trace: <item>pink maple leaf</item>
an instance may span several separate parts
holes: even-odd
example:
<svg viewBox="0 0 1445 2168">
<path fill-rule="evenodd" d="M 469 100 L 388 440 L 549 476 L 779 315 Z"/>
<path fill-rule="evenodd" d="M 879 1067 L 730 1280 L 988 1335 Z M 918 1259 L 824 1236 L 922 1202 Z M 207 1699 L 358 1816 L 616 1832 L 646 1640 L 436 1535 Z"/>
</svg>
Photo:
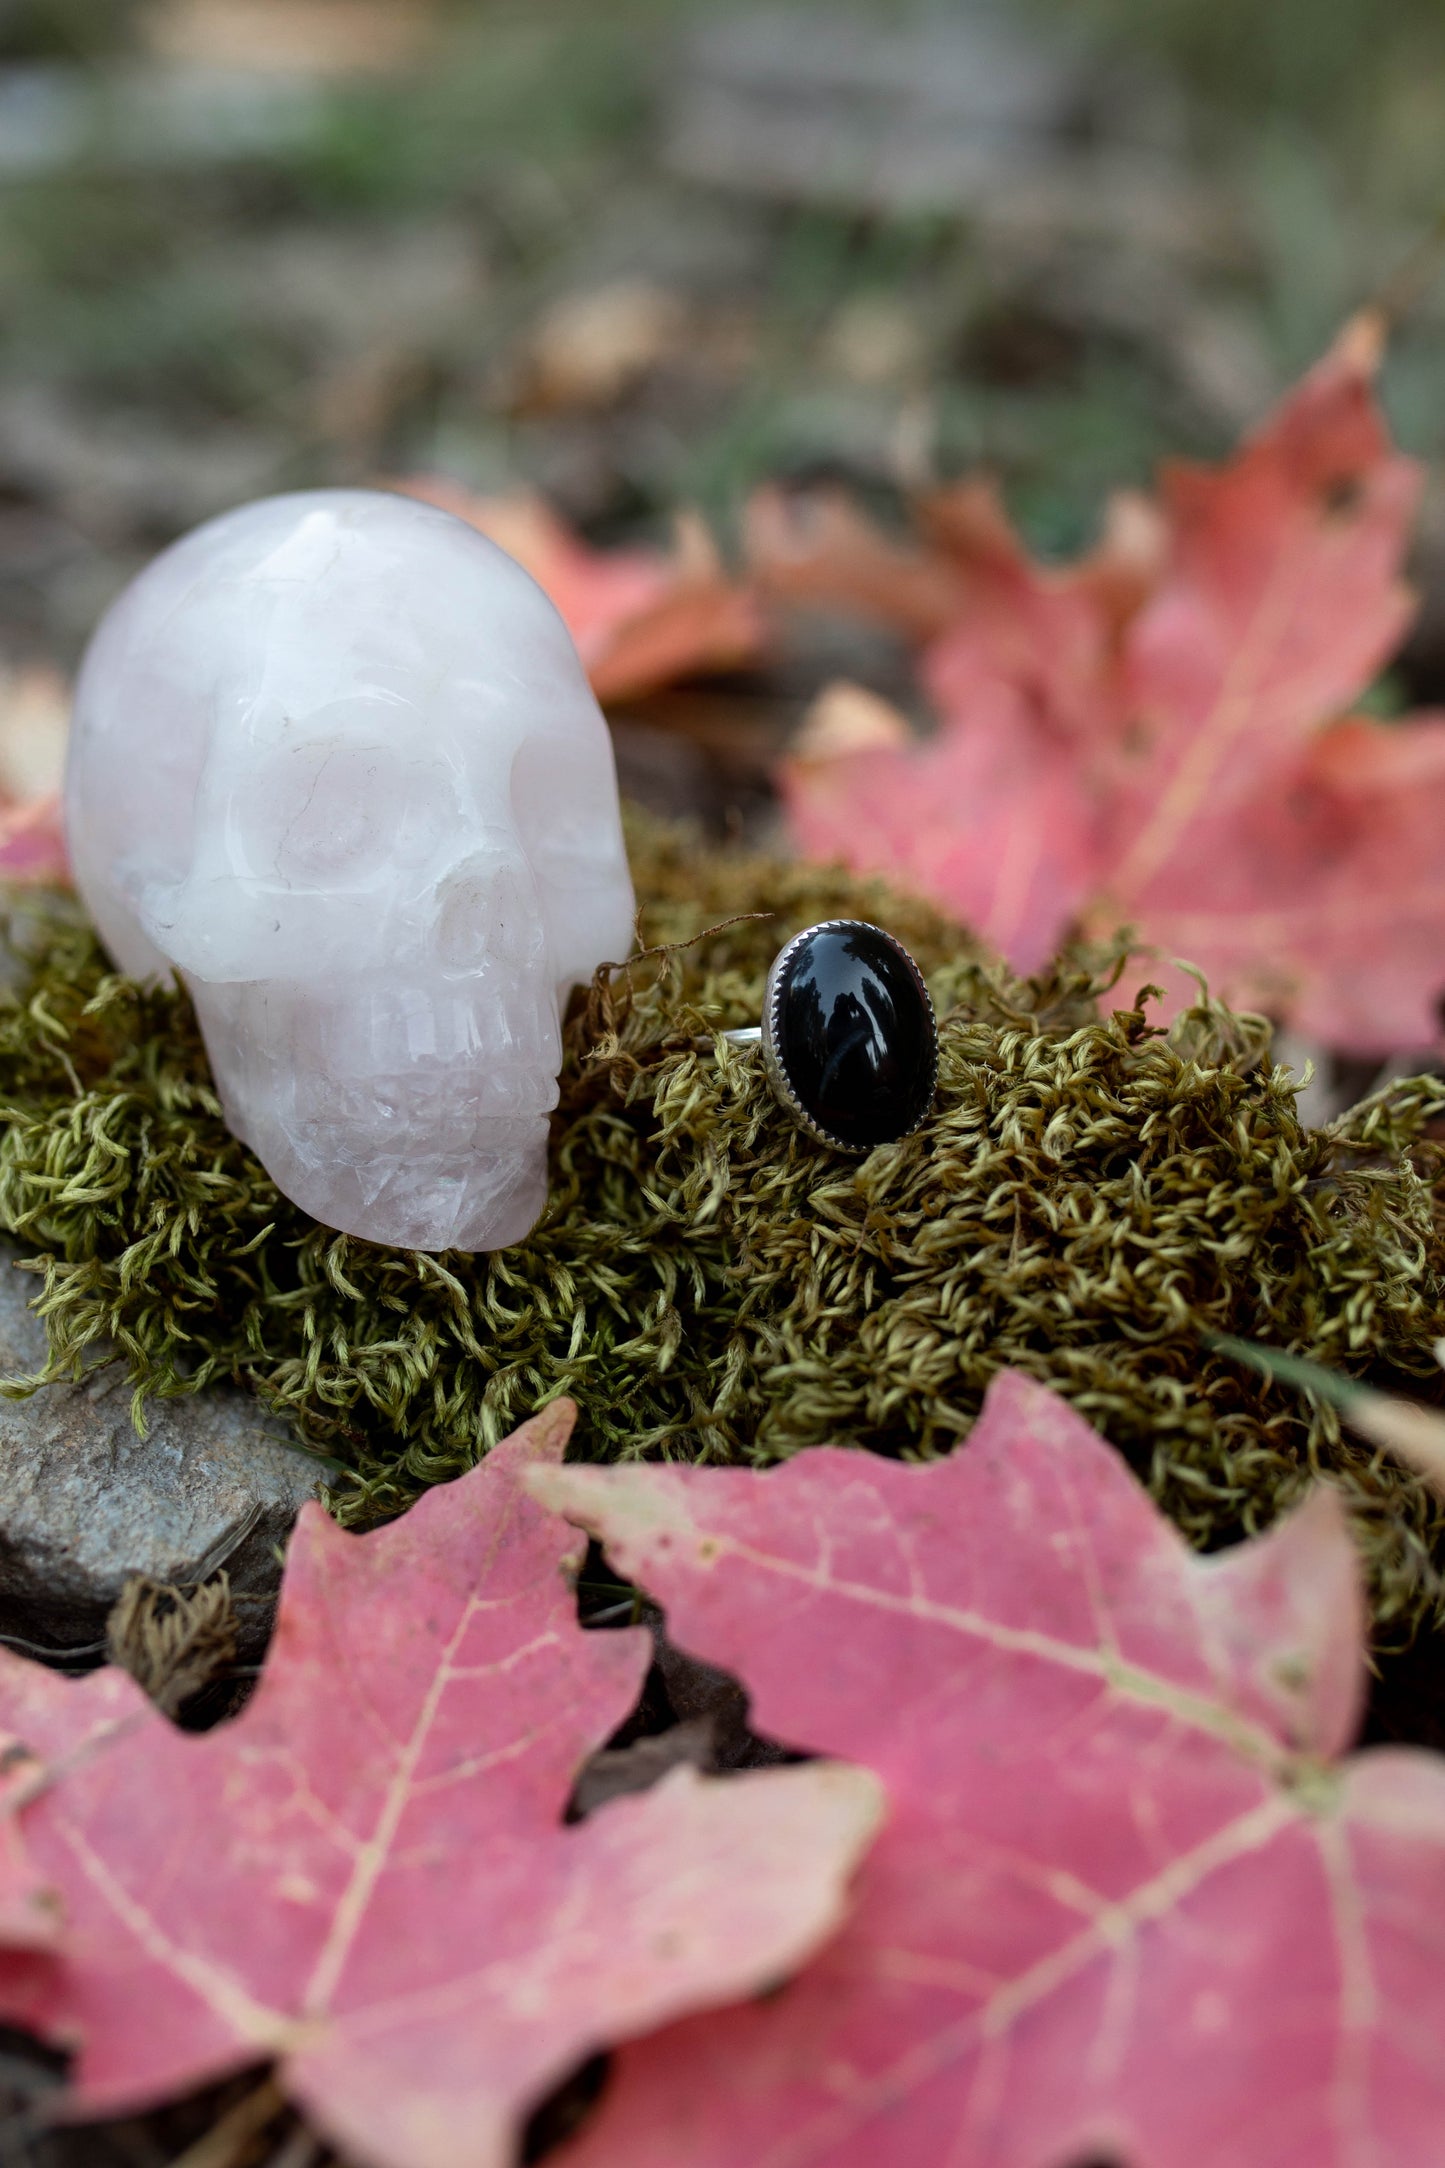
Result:
<svg viewBox="0 0 1445 2168">
<path fill-rule="evenodd" d="M 363 1538 L 344 1535 L 317 1506 L 304 1507 L 288 1559 L 275 1640 L 257 1694 L 238 1719 L 199 1737 L 178 1732 L 115 1673 L 79 1685 L 0 1655 L 0 1718 L 53 1776 L 15 1802 L 30 1866 L 64 1906 L 59 1952 L 0 1955 L 0 2011 L 78 2053 L 66 2110 L 75 2117 L 138 2108 L 247 2064 L 275 2058 L 283 2087 L 357 2161 L 383 2168 L 505 2168 L 530 2106 L 588 2053 L 684 2009 L 749 1992 L 787 1972 L 837 1921 L 847 1872 L 878 1818 L 877 1783 L 863 1772 L 820 1765 L 719 1782 L 686 1770 L 569 1828 L 561 1820 L 577 1768 L 632 1706 L 652 1651 L 645 1631 L 583 1632 L 571 1583 L 580 1541 L 518 1490 L 519 1472 L 561 1454 L 575 1411 L 558 1402 L 456 1483 L 430 1491 L 400 1522 Z"/>
<path fill-rule="evenodd" d="M 70 686 L 58 670 L 44 664 L 34 664 L 0 677 L 0 880 L 11 883 L 65 883 L 69 878 L 62 817 L 61 794 L 71 701 Z"/>
<path fill-rule="evenodd" d="M 921 678 L 942 720 L 936 738 L 903 748 L 885 743 L 789 762 L 781 779 L 797 842 L 808 853 L 909 882 L 967 920 L 1023 971 L 1038 968 L 1074 927 L 1107 935 L 1130 923 L 1143 939 L 1204 969 L 1216 991 L 1362 1054 L 1435 1045 L 1445 970 L 1445 865 L 1433 840 L 1445 819 L 1445 719 L 1421 715 L 1387 727 L 1347 713 L 1395 651 L 1411 612 L 1400 570 L 1419 489 L 1415 466 L 1393 451 L 1370 390 L 1381 347 L 1378 323 L 1357 318 L 1323 361 L 1225 467 L 1167 469 L 1156 507 L 1129 501 L 1097 556 L 1063 572 L 1034 565 L 977 485 L 941 494 L 924 508 L 934 574 L 952 578 L 954 603 L 922 649 Z M 836 568 L 826 530 L 811 555 L 773 539 L 760 575 L 779 592 L 835 593 L 852 608 L 869 597 L 893 621 L 897 552 L 881 542 L 870 585 L 856 523 Z"/>
<path fill-rule="evenodd" d="M 624 2051 L 597 2118 L 564 2160 L 583 2168 L 1055 2168 L 1101 2156 L 1126 2168 L 1436 2168 L 1445 2108 L 1445 1761 L 1417 1750 L 1375 1749 L 1341 1760 L 1362 1708 L 1364 1605 L 1339 1500 L 1322 1489 L 1267 1535 L 1216 1557 L 1193 1556 L 1110 1448 L 1063 1401 L 1017 1373 L 1002 1373 L 965 1448 L 927 1467 L 818 1448 L 769 1473 L 636 1467 L 537 1471 L 534 1491 L 602 1537 L 612 1561 L 664 1602 L 670 1638 L 745 1682 L 757 1728 L 796 1746 L 851 1756 L 885 1779 L 892 1810 L 842 1934 L 777 1998 L 671 2028 Z"/>
<path fill-rule="evenodd" d="M 516 559 L 550 597 L 568 626 L 598 698 L 609 702 L 633 698 L 690 675 L 736 667 L 755 658 L 762 644 L 762 619 L 753 596 L 727 578 L 707 530 L 695 516 L 680 516 L 671 555 L 643 549 L 598 550 L 584 543 L 544 501 L 530 494 L 479 496 L 441 477 L 414 477 L 397 486 L 467 520 Z"/>
</svg>

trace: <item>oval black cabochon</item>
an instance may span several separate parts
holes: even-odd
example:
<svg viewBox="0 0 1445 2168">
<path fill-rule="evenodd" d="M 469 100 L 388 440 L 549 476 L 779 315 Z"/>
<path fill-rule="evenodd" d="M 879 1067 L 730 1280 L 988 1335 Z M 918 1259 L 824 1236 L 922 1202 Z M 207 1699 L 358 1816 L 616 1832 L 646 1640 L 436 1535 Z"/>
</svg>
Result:
<svg viewBox="0 0 1445 2168">
<path fill-rule="evenodd" d="M 798 1102 L 817 1125 L 844 1146 L 862 1150 L 903 1136 L 917 1125 L 933 1100 L 936 1081 L 936 1035 L 931 1009 L 908 957 L 890 937 L 871 925 L 823 925 L 802 937 L 781 971 L 772 1002 L 773 1051 Z"/>
</svg>

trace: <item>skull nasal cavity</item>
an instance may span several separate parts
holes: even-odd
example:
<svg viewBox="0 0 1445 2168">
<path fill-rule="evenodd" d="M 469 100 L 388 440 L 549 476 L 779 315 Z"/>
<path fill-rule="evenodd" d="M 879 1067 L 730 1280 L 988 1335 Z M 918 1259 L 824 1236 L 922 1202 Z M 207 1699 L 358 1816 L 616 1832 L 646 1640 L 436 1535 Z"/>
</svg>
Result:
<svg viewBox="0 0 1445 2168">
<path fill-rule="evenodd" d="M 489 964 L 517 964 L 540 953 L 544 934 L 534 888 L 524 869 L 501 862 L 463 867 L 447 877 L 438 890 L 437 953 L 443 968 L 456 971 L 477 971 Z"/>
</svg>

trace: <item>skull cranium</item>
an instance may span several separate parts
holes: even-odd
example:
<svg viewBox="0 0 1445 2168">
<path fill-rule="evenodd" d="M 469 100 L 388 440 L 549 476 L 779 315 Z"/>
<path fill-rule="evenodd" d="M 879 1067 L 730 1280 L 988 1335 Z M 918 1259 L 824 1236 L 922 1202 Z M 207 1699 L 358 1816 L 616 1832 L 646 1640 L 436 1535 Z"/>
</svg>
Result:
<svg viewBox="0 0 1445 2168">
<path fill-rule="evenodd" d="M 631 945 L 633 910 L 608 732 L 565 628 L 540 590 L 505 553 L 453 516 L 412 500 L 365 491 L 320 491 L 264 500 L 209 523 L 168 550 L 119 598 L 94 637 L 79 682 L 67 786 L 67 826 L 77 882 L 112 955 L 138 977 L 179 972 L 194 1000 L 228 1119 L 287 1195 L 325 1223 L 376 1241 L 425 1249 L 502 1247 L 528 1232 L 546 1201 L 547 1112 L 556 1104 L 561 1007 L 570 988 Z"/>
</svg>

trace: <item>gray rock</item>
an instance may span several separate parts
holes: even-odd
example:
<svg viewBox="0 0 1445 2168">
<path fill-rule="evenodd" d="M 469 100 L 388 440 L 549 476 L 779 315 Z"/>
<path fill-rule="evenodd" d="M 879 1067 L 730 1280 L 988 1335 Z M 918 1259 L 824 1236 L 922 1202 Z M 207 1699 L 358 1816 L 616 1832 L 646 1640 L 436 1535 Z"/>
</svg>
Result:
<svg viewBox="0 0 1445 2168">
<path fill-rule="evenodd" d="M 786 202 L 896 212 L 968 215 L 977 236 L 1019 248 L 1045 235 L 1080 235 L 1143 244 L 1169 254 L 1215 249 L 1232 222 L 1224 205 L 1182 165 L 1175 130 L 1159 138 L 1137 121 L 1169 101 L 1158 76 L 1139 77 L 1132 98 L 1112 91 L 1119 63 L 1097 64 L 1057 10 L 1052 24 L 979 0 L 886 15 L 839 6 L 828 4 L 699 10 L 675 71 L 664 129 L 663 159 L 670 172 L 712 188 Z"/>
<path fill-rule="evenodd" d="M 102 1641 L 106 1616 L 131 1573 L 178 1585 L 200 1582 L 224 1566 L 237 1601 L 244 1654 L 255 1650 L 267 1631 L 280 1577 L 280 1554 L 300 1505 L 326 1481 L 327 1464 L 297 1448 L 286 1428 L 240 1390 L 223 1388 L 185 1399 L 149 1402 L 145 1438 L 132 1425 L 126 1366 L 92 1367 L 79 1383 L 55 1382 L 22 1399 L 0 1400 L 0 1633 L 56 1652 Z M 46 1327 L 29 1306 L 39 1286 L 35 1276 L 14 1270 L 18 1249 L 0 1241 L 0 1378 L 34 1375 L 47 1359 Z"/>
<path fill-rule="evenodd" d="M 43 175 L 95 159 L 129 170 L 208 167 L 283 153 L 309 140 L 324 116 L 324 94 L 317 86 L 280 72 L 144 62 L 101 71 L 67 64 L 21 63 L 0 68 L 0 178 Z"/>
</svg>

